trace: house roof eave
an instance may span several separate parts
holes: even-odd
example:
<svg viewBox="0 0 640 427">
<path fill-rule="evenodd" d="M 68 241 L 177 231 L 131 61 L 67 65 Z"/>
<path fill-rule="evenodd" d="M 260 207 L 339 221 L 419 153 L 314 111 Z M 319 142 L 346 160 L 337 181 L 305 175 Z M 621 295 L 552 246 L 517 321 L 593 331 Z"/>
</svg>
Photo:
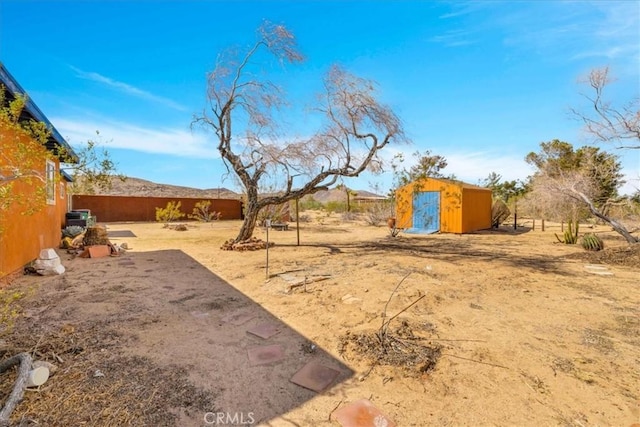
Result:
<svg viewBox="0 0 640 427">
<path fill-rule="evenodd" d="M 44 123 L 49 129 L 51 133 L 45 147 L 51 151 L 59 157 L 61 157 L 61 152 L 65 153 L 64 159 L 65 163 L 77 163 L 79 160 L 78 156 L 67 142 L 30 97 L 27 96 L 24 108 L 23 113 L 26 119 L 30 119 Z M 0 83 L 5 87 L 10 98 L 13 99 L 18 95 L 26 96 L 26 92 L 24 90 L 6 68 L 0 61 Z"/>
</svg>

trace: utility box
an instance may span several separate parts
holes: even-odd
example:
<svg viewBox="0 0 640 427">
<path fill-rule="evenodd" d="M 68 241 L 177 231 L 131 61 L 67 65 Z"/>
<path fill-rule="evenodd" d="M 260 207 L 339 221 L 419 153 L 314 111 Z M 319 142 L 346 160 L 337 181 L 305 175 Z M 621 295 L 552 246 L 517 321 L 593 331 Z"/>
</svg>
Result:
<svg viewBox="0 0 640 427">
<path fill-rule="evenodd" d="M 78 209 L 66 213 L 65 218 L 66 219 L 65 224 L 66 227 L 73 226 L 80 226 L 84 228 L 91 226 L 94 226 L 96 222 L 96 217 L 92 216 L 90 210 L 86 209 Z"/>
</svg>

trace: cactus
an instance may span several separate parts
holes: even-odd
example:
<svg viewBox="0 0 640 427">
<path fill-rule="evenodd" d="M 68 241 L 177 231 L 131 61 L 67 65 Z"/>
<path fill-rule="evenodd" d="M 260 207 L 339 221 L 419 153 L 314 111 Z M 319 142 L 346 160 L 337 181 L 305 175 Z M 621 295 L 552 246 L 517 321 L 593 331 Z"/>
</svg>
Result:
<svg viewBox="0 0 640 427">
<path fill-rule="evenodd" d="M 62 232 L 63 237 L 70 237 L 72 238 L 77 236 L 85 231 L 85 228 L 80 226 L 67 226 Z"/>
<path fill-rule="evenodd" d="M 556 232 L 555 235 L 560 243 L 569 244 L 577 244 L 578 240 L 579 225 L 577 221 L 575 223 L 575 227 L 573 222 L 570 220 L 568 223 L 568 229 L 564 232 L 563 239 L 561 239 Z"/>
<path fill-rule="evenodd" d="M 581 245 L 585 250 L 594 251 L 598 251 L 603 249 L 604 245 L 602 239 L 596 235 L 592 233 L 586 233 L 582 238 Z"/>
</svg>

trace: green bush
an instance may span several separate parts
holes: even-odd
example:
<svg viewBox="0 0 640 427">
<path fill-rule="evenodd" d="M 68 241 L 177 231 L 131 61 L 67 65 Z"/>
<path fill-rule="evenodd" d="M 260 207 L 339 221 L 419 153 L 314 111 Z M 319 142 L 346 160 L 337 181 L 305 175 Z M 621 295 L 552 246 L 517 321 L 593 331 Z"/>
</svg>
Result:
<svg viewBox="0 0 640 427">
<path fill-rule="evenodd" d="M 309 199 L 304 199 L 299 201 L 299 209 L 300 211 L 311 210 L 323 210 L 324 208 L 323 204 L 312 197 L 307 198 Z"/>
</svg>

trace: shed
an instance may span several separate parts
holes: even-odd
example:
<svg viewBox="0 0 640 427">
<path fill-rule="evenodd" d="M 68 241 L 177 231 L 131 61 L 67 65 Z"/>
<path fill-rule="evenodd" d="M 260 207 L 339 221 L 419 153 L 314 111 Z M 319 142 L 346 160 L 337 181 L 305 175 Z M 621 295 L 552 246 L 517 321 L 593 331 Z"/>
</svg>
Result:
<svg viewBox="0 0 640 427">
<path fill-rule="evenodd" d="M 461 234 L 491 228 L 492 190 L 450 179 L 423 178 L 399 188 L 396 192 L 396 226 L 408 232 L 427 234 L 437 232 Z"/>
</svg>

